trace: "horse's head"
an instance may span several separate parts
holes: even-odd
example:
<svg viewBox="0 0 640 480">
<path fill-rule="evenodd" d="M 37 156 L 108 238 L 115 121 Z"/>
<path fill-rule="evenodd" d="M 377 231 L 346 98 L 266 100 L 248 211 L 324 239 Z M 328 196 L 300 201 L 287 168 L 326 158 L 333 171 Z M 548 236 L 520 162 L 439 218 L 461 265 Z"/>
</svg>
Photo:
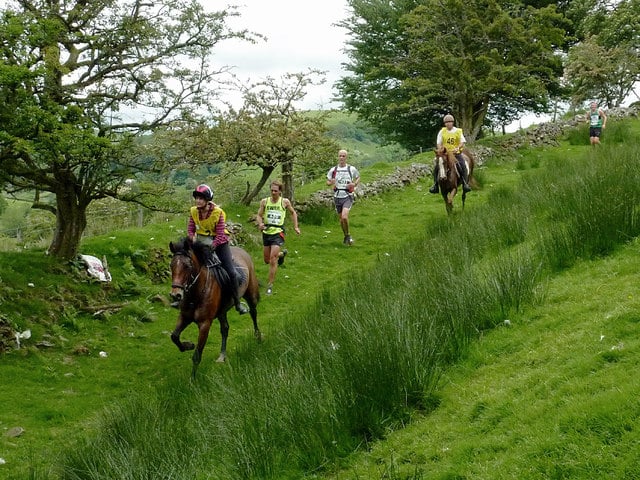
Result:
<svg viewBox="0 0 640 480">
<path fill-rule="evenodd" d="M 171 306 L 178 307 L 191 286 L 194 284 L 197 277 L 197 269 L 194 261 L 194 257 L 190 242 L 185 239 L 176 243 L 170 242 L 169 246 L 173 256 L 170 265 L 172 278 L 172 282 L 170 296 L 173 302 Z"/>
</svg>

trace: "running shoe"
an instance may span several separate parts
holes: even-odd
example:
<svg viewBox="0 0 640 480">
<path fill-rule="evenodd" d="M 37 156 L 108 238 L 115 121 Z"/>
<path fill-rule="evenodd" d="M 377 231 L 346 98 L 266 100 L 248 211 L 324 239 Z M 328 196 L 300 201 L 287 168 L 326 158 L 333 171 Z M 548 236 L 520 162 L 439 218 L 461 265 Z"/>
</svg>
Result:
<svg viewBox="0 0 640 480">
<path fill-rule="evenodd" d="M 288 252 L 288 250 L 287 249 L 283 249 L 280 253 L 279 255 L 278 262 L 277 262 L 280 267 L 284 262 L 286 256 Z"/>
</svg>

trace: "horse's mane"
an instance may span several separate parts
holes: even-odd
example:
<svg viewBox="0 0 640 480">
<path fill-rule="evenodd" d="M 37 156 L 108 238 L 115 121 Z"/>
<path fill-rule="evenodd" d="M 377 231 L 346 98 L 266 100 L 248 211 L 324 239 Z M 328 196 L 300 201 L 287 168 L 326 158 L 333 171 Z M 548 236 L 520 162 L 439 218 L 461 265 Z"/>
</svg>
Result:
<svg viewBox="0 0 640 480">
<path fill-rule="evenodd" d="M 218 267 L 216 268 L 210 268 L 217 281 L 225 293 L 226 295 L 232 287 L 230 284 L 230 277 L 224 268 L 221 268 L 221 265 L 217 259 L 214 263 L 212 260 L 214 254 L 212 249 L 207 245 L 198 241 L 193 241 L 187 237 L 183 237 L 175 245 L 177 251 L 181 252 L 189 256 L 192 251 L 201 266 L 212 267 Z"/>
<path fill-rule="evenodd" d="M 193 242 L 192 240 L 187 237 L 182 238 L 174 244 L 176 251 L 189 256 L 193 252 L 196 258 L 201 265 L 205 265 L 212 255 L 211 249 L 206 245 L 202 243 L 197 241 Z"/>
<path fill-rule="evenodd" d="M 446 157 L 453 156 L 455 159 L 455 154 L 450 150 L 443 146 L 443 147 L 439 149 L 437 148 L 433 151 L 435 152 L 437 156 L 448 156 Z M 475 162 L 475 158 L 473 154 L 468 148 L 464 147 L 461 153 L 469 158 L 470 161 Z"/>
<path fill-rule="evenodd" d="M 192 250 L 197 258 L 201 265 L 206 265 L 211 257 L 213 253 L 210 247 L 201 242 L 195 241 L 197 242 L 192 242 Z"/>
</svg>

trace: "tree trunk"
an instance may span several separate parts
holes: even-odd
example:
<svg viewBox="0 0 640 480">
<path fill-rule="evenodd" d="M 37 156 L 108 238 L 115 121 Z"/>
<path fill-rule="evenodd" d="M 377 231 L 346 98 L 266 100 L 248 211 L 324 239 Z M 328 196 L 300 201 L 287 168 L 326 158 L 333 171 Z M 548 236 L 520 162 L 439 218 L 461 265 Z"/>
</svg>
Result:
<svg viewBox="0 0 640 480">
<path fill-rule="evenodd" d="M 260 179 L 254 188 L 250 191 L 242 198 L 241 203 L 246 206 L 250 205 L 252 200 L 258 195 L 260 191 L 272 173 L 275 167 L 269 166 L 262 166 L 262 175 Z"/>
<path fill-rule="evenodd" d="M 89 202 L 83 202 L 78 199 L 73 183 L 69 181 L 64 183 L 56 193 L 56 227 L 52 241 L 49 248 L 49 253 L 54 256 L 64 259 L 74 259 L 78 253 L 80 241 L 87 224 L 86 211 Z"/>
<path fill-rule="evenodd" d="M 282 169 L 283 193 L 283 197 L 288 199 L 292 202 L 294 202 L 294 197 L 293 174 L 293 160 L 288 160 L 283 162 L 281 167 Z"/>
</svg>

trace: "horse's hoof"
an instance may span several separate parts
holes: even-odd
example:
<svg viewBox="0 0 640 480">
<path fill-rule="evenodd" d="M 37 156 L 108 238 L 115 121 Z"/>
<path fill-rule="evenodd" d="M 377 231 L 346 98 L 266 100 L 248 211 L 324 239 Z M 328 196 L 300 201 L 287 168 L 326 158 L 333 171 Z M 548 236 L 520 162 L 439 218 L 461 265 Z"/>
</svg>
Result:
<svg viewBox="0 0 640 480">
<path fill-rule="evenodd" d="M 183 351 L 194 350 L 195 348 L 195 344 L 191 342 L 184 342 L 182 345 Z"/>
<path fill-rule="evenodd" d="M 220 355 L 216 361 L 218 363 L 224 363 L 226 360 L 226 356 L 224 355 Z"/>
</svg>

